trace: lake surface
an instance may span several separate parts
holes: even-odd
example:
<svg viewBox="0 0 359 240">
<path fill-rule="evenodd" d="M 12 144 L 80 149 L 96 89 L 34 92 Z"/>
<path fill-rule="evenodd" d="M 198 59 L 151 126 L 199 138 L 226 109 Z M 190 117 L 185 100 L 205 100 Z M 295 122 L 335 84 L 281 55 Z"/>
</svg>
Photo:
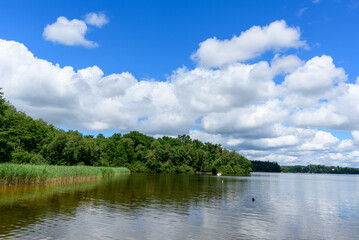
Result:
<svg viewBox="0 0 359 240">
<path fill-rule="evenodd" d="M 84 183 L 38 186 L 0 186 L 0 239 L 209 239 L 359 239 L 359 175 L 342 175 L 253 173 L 251 177 L 225 177 L 190 175 L 176 175 L 162 174 L 158 175 L 140 174 L 122 175 Z M 256 202 L 251 202 L 254 196 Z"/>
</svg>

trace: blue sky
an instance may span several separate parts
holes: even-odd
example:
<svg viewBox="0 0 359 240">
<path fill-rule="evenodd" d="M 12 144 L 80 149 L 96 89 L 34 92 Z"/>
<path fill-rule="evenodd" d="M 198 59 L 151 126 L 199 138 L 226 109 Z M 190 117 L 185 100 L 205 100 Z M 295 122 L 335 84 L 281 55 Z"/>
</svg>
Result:
<svg viewBox="0 0 359 240">
<path fill-rule="evenodd" d="M 359 37 L 359 0 L 314 0 L 308 1 L 58 1 L 0 1 L 0 48 L 0 84 L 7 98 L 19 109 L 36 118 L 42 118 L 64 129 L 78 129 L 87 134 L 122 132 L 137 130 L 156 136 L 166 135 L 189 134 L 204 141 L 213 141 L 240 152 L 252 159 L 275 160 L 283 164 L 303 164 L 312 163 L 359 166 L 359 127 L 356 106 L 356 98 L 359 57 L 359 48 L 357 44 Z M 105 19 L 100 27 L 90 23 L 87 19 L 89 13 Z M 77 24 L 74 32 L 66 32 L 66 24 Z M 74 36 L 81 27 L 86 28 L 85 34 Z M 254 32 L 251 36 L 251 42 L 240 34 Z M 266 28 L 274 30 L 265 36 Z M 252 73 L 242 79 L 248 71 Z M 277 71 L 274 66 L 277 60 Z"/>
<path fill-rule="evenodd" d="M 220 39 L 227 39 L 244 31 L 255 25 L 263 26 L 274 21 L 284 19 L 290 26 L 299 26 L 302 32 L 302 38 L 308 41 L 311 51 L 302 50 L 299 54 L 304 59 L 317 55 L 327 54 L 333 57 L 336 65 L 344 67 L 349 75 L 350 80 L 354 80 L 359 74 L 358 65 L 359 65 L 357 41 L 359 37 L 359 11 L 357 1 L 322 0 L 317 3 L 309 1 L 197 1 L 124 1 L 74 1 L 0 1 L 0 34 L 3 39 L 14 40 L 25 44 L 36 56 L 64 66 L 68 65 L 78 69 L 94 65 L 98 66 L 107 74 L 122 71 L 132 72 L 137 78 L 152 78 L 164 80 L 166 76 L 171 74 L 173 70 L 183 65 L 193 68 L 196 64 L 188 57 L 198 48 L 198 44 L 208 38 L 215 36 Z M 46 25 L 55 21 L 58 16 L 64 16 L 69 19 L 82 18 L 87 12 L 104 12 L 109 18 L 109 23 L 101 29 L 92 28 L 86 37 L 97 42 L 100 46 L 90 51 L 85 48 L 63 46 L 44 41 L 42 33 Z"/>
</svg>

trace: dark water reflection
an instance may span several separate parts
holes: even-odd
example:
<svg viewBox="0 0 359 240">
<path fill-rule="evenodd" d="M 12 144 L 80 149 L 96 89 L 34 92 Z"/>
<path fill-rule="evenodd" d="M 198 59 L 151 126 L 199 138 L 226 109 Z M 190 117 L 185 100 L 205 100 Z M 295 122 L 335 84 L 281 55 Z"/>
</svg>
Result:
<svg viewBox="0 0 359 240">
<path fill-rule="evenodd" d="M 340 239 L 358 239 L 359 233 L 359 176 L 342 175 L 292 174 L 263 174 L 255 173 L 250 177 L 221 177 L 190 175 L 158 175 L 136 174 L 118 176 L 85 183 L 59 185 L 0 187 L 0 239 L 171 239 Z M 254 196 L 255 202 L 251 202 Z"/>
</svg>

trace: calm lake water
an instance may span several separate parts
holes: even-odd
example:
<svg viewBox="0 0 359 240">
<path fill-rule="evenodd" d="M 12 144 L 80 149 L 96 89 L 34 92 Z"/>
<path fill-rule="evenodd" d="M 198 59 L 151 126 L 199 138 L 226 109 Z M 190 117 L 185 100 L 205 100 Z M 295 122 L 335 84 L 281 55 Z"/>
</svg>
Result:
<svg viewBox="0 0 359 240">
<path fill-rule="evenodd" d="M 190 175 L 159 175 L 135 174 L 118 176 L 85 183 L 38 186 L 20 186 L 0 187 L 0 239 L 209 239 L 359 239 L 359 176 L 353 175 L 287 174 L 277 174 L 253 173 L 251 177 L 225 177 Z M 256 202 L 251 202 L 253 196 Z"/>
</svg>

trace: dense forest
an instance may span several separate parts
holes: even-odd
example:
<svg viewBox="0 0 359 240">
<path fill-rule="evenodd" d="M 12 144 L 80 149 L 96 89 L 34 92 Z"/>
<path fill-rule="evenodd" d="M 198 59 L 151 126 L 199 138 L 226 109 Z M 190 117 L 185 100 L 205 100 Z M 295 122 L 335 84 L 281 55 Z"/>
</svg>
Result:
<svg viewBox="0 0 359 240">
<path fill-rule="evenodd" d="M 344 167 L 334 166 L 314 165 L 309 165 L 307 166 L 281 166 L 281 170 L 282 172 L 291 173 L 318 173 L 337 174 L 359 174 L 359 168 L 354 168 Z"/>
<path fill-rule="evenodd" d="M 298 166 L 280 166 L 277 162 L 261 161 L 251 161 L 251 166 L 252 172 L 273 172 L 296 173 L 315 173 L 338 174 L 359 174 L 359 168 L 354 168 L 334 166 L 314 165 L 302 166 L 296 165 Z"/>
<path fill-rule="evenodd" d="M 108 166 L 116 167 L 121 166 L 127 167 L 136 172 L 171 173 L 219 172 L 230 175 L 249 175 L 251 170 L 251 162 L 234 151 L 229 151 L 218 144 L 204 143 L 198 140 L 193 140 L 187 135 L 181 135 L 176 138 L 164 137 L 156 139 L 136 131 L 125 134 L 116 133 L 107 138 L 100 133 L 97 137 L 90 135 L 85 136 L 77 131 L 66 131 L 58 129 L 42 120 L 35 120 L 18 110 L 3 98 L 3 93 L 0 93 L 0 162 L 63 165 L 75 165 Z"/>
<path fill-rule="evenodd" d="M 262 161 L 254 160 L 252 161 L 251 162 L 251 166 L 252 172 L 281 172 L 281 168 L 277 162 Z"/>
</svg>

